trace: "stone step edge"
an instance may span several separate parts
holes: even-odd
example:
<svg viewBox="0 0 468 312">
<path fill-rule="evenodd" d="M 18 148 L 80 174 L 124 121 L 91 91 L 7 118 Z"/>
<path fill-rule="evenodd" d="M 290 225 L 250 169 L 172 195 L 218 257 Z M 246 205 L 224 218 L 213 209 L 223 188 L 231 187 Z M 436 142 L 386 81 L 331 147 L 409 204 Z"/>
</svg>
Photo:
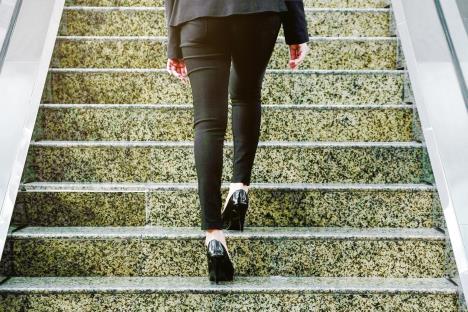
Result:
<svg viewBox="0 0 468 312">
<path fill-rule="evenodd" d="M 10 277 L 0 285 L 0 294 L 21 294 L 48 293 L 60 294 L 75 293 L 195 293 L 203 294 L 218 293 L 326 293 L 360 294 L 377 293 L 398 294 L 402 293 L 441 294 L 456 295 L 458 290 L 457 285 L 446 278 L 394 278 L 372 277 L 285 277 L 281 276 L 259 277 L 236 277 L 234 282 L 215 285 L 208 281 L 208 277 L 201 277 Z"/>
<path fill-rule="evenodd" d="M 446 234 L 436 228 L 391 228 L 387 227 L 369 228 L 335 227 L 247 227 L 243 232 L 235 231 L 225 231 L 227 239 L 241 239 L 292 240 L 314 239 L 323 240 L 327 239 L 342 240 L 408 240 L 441 241 L 446 239 Z M 198 227 L 172 227 L 150 226 L 107 226 L 103 227 L 94 226 L 53 227 L 41 226 L 27 226 L 22 228 L 12 229 L 7 238 L 15 240 L 26 239 L 123 239 L 180 240 L 202 240 L 206 234 Z"/>
<path fill-rule="evenodd" d="M 333 104 L 335 103 L 327 104 L 286 104 L 288 103 L 280 104 L 274 104 L 262 103 L 262 107 L 273 108 L 279 108 L 289 109 L 293 108 L 298 109 L 304 108 L 305 109 L 379 109 L 406 109 L 404 108 L 412 109 L 416 107 L 416 105 L 412 103 L 390 104 Z M 193 108 L 193 103 L 182 103 L 178 104 L 170 103 L 150 103 L 146 104 L 136 103 L 124 103 L 120 104 L 112 103 L 105 103 L 101 104 L 95 103 L 41 103 L 38 107 L 47 108 L 120 108 L 118 107 L 127 108 L 184 108 L 182 109 Z"/>
<path fill-rule="evenodd" d="M 168 40 L 168 36 L 85 36 L 67 35 L 63 36 L 61 35 L 56 37 L 57 40 L 62 41 L 155 41 L 159 41 L 164 42 Z M 328 37 L 326 36 L 309 36 L 309 41 L 339 41 L 348 42 L 361 41 L 365 42 L 372 41 L 396 42 L 399 40 L 395 37 L 365 37 L 351 36 L 347 37 L 333 36 Z M 276 43 L 285 43 L 285 36 L 278 36 Z"/>
<path fill-rule="evenodd" d="M 325 147 L 336 148 L 365 148 L 369 147 L 390 148 L 421 148 L 425 145 L 420 142 L 410 141 L 412 142 L 358 142 L 346 141 L 342 142 L 312 141 L 260 141 L 258 144 L 259 147 L 266 147 L 313 148 Z M 42 141 L 31 141 L 30 146 L 43 147 L 193 147 L 193 141 L 56 141 L 44 140 Z M 228 141 L 224 140 L 224 146 L 231 147 L 233 146 L 233 141 Z"/>
<path fill-rule="evenodd" d="M 363 70 L 346 70 L 342 69 L 338 70 L 320 69 L 299 69 L 295 70 L 289 69 L 266 69 L 266 73 L 287 74 L 294 74 L 298 75 L 303 74 L 333 74 L 366 75 L 402 75 L 406 73 L 407 69 L 381 69 L 371 70 L 367 69 Z M 55 68 L 51 67 L 48 71 L 50 73 L 160 73 L 169 75 L 166 69 L 160 68 Z"/>
<path fill-rule="evenodd" d="M 144 192 L 156 190 L 164 190 L 168 191 L 177 190 L 197 190 L 197 183 L 112 183 L 54 182 L 30 182 L 28 183 L 22 183 L 19 188 L 21 192 Z M 341 184 L 324 184 L 302 183 L 250 183 L 250 189 L 277 190 L 351 190 L 378 191 L 436 191 L 436 186 L 428 184 L 349 184 L 345 183 Z M 221 182 L 221 189 L 229 189 L 229 182 Z"/>
<path fill-rule="evenodd" d="M 401 110 L 414 109 L 416 105 L 410 104 L 390 104 L 386 105 L 368 104 L 352 104 L 348 105 L 334 104 L 262 104 L 262 108 L 285 110 L 292 109 L 315 110 L 333 110 L 337 109 L 344 110 Z M 68 108 L 77 109 L 129 109 L 127 108 L 144 109 L 193 109 L 193 104 L 116 104 L 89 104 L 85 103 L 79 104 L 63 104 L 59 103 L 55 104 L 47 103 L 42 103 L 38 107 L 49 109 L 70 109 Z"/>
<path fill-rule="evenodd" d="M 63 11 L 94 11 L 98 12 L 119 11 L 165 11 L 165 7 L 157 6 L 104 6 L 106 7 L 98 6 L 65 6 Z M 345 12 L 368 13 L 390 13 L 392 9 L 388 8 L 323 8 L 305 7 L 305 12 Z"/>
</svg>

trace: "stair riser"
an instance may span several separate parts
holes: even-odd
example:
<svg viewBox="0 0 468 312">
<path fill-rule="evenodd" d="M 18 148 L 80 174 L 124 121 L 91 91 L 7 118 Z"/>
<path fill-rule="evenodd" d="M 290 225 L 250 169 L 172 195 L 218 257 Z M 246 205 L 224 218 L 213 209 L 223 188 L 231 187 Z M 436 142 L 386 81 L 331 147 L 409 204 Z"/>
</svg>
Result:
<svg viewBox="0 0 468 312">
<path fill-rule="evenodd" d="M 369 147 L 365 146 L 351 147 L 322 146 L 310 147 L 304 146 L 294 147 L 258 146 L 251 182 L 294 183 L 419 183 L 423 180 L 422 149 L 417 147 Z M 24 178 L 28 181 L 135 182 L 197 182 L 194 162 L 193 145 L 176 147 L 170 146 L 121 147 L 117 146 L 65 147 L 31 146 L 28 164 Z M 224 167 L 222 181 L 229 181 L 232 173 L 232 146 L 224 146 Z"/>
<path fill-rule="evenodd" d="M 355 276 L 408 277 L 443 277 L 445 270 L 445 243 L 443 239 L 357 238 L 300 238 L 290 237 L 276 238 L 268 237 L 229 237 L 228 241 L 237 276 L 268 276 L 272 275 L 295 276 Z M 44 237 L 11 239 L 11 271 L 6 275 L 13 276 L 202 276 L 207 273 L 206 252 L 203 239 L 193 238 L 138 237 L 124 237 L 110 238 L 62 238 Z"/>
<path fill-rule="evenodd" d="M 36 126 L 35 140 L 70 140 L 75 141 L 96 140 L 157 141 L 161 140 L 174 141 L 193 141 L 193 107 L 177 108 L 124 108 L 120 107 L 103 109 L 99 108 L 81 108 L 77 107 L 55 108 L 49 107 L 41 109 L 41 113 Z M 275 108 L 267 107 L 262 110 L 261 132 L 260 140 L 265 141 L 380 141 L 384 142 L 397 141 L 409 141 L 413 140 L 412 131 L 412 109 L 387 109 L 383 108 L 373 109 L 319 109 Z M 227 141 L 232 139 L 231 109 L 229 105 L 226 136 Z"/>
<path fill-rule="evenodd" d="M 403 74 L 394 73 L 378 73 L 374 74 L 329 72 L 321 73 L 295 72 L 267 72 L 263 83 L 262 94 L 262 102 L 266 104 L 323 104 L 327 103 L 342 104 L 400 104 L 403 99 Z M 184 85 L 175 77 L 164 71 L 144 72 L 86 72 L 75 71 L 71 72 L 52 72 L 45 89 L 43 99 L 44 103 L 176 103 L 192 103 L 192 97 L 190 85 Z"/>
<path fill-rule="evenodd" d="M 72 10 L 66 9 L 64 14 L 59 32 L 60 35 L 68 35 L 89 36 L 93 35 L 102 36 L 167 36 L 167 30 L 165 14 L 163 9 L 133 10 Z M 305 14 L 308 22 L 309 36 L 370 36 L 385 37 L 391 35 L 388 11 L 345 11 L 322 10 L 318 11 L 310 11 Z M 279 32 L 280 37 L 284 35 L 282 27 Z"/>
<path fill-rule="evenodd" d="M 382 8 L 388 6 L 391 1 L 385 0 L 304 0 L 304 7 L 331 8 Z M 72 6 L 76 5 L 89 6 L 153 6 L 164 7 L 164 0 L 66 0 L 66 5 Z"/>
<path fill-rule="evenodd" d="M 158 40 L 89 40 L 59 39 L 55 48 L 54 55 L 51 66 L 60 68 L 71 67 L 106 68 L 165 68 L 167 61 L 167 45 L 164 41 Z M 362 41 L 354 40 L 317 40 L 309 43 L 310 52 L 301 65 L 301 69 L 394 69 L 396 65 L 396 42 L 392 40 L 366 40 Z M 271 58 L 268 68 L 275 69 L 285 69 L 289 58 L 288 46 L 283 42 L 278 42 Z"/>
<path fill-rule="evenodd" d="M 433 194 L 431 190 L 281 190 L 274 190 L 250 188 L 249 193 L 250 208 L 247 215 L 246 226 L 321 226 L 334 227 L 347 226 L 364 228 L 371 227 L 434 227 L 432 212 Z M 195 188 L 185 190 L 167 190 L 140 192 L 19 192 L 13 223 L 19 225 L 26 224 L 36 226 L 141 226 L 145 224 L 159 226 L 192 226 L 196 227 L 200 225 L 199 202 Z M 222 198 L 227 198 L 227 188 L 222 188 Z"/>
<path fill-rule="evenodd" d="M 0 294 L 0 307 L 8 308 L 8 311 L 17 312 L 23 311 L 21 306 L 28 306 L 28 311 L 57 312 L 67 306 L 67 311 L 109 311 L 121 312 L 123 307 L 128 311 L 178 311 L 182 309 L 188 311 L 265 311 L 281 311 L 286 304 L 289 310 L 297 311 L 377 311 L 385 307 L 385 311 L 403 311 L 407 312 L 426 311 L 435 311 L 454 312 L 458 311 L 457 295 L 451 294 L 397 293 L 297 293 L 259 293 L 255 294 L 235 293 L 218 294 L 202 293 L 110 293 L 61 293 L 29 294 Z"/>
</svg>

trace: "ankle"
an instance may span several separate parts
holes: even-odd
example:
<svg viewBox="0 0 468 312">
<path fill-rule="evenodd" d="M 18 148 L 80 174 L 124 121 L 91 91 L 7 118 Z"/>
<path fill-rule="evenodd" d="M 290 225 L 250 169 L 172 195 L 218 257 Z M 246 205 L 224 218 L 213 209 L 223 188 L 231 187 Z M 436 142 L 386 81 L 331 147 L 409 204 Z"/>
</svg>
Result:
<svg viewBox="0 0 468 312">
<path fill-rule="evenodd" d="M 206 246 L 209 242 L 210 241 L 214 239 L 220 241 L 224 244 L 225 244 L 225 237 L 223 231 L 219 229 L 209 229 L 207 230 L 206 231 L 205 244 Z"/>
<path fill-rule="evenodd" d="M 249 189 L 249 186 L 244 184 L 245 183 L 239 182 L 237 183 L 230 183 L 229 192 L 231 194 L 235 191 L 240 189 L 244 189 L 247 193 Z"/>
</svg>

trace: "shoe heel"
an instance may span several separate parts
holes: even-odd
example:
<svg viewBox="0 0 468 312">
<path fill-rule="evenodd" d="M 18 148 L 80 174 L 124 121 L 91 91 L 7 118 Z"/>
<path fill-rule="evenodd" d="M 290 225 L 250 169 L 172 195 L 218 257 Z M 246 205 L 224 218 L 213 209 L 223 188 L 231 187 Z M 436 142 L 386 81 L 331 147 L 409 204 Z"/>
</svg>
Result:
<svg viewBox="0 0 468 312">
<path fill-rule="evenodd" d="M 244 229 L 244 225 L 246 213 L 247 209 L 244 209 L 243 214 L 241 214 L 240 221 L 240 230 L 242 233 Z"/>
<path fill-rule="evenodd" d="M 245 218 L 248 208 L 249 202 L 247 192 L 241 189 L 236 191 L 232 194 L 226 207 L 222 212 L 223 228 L 228 230 L 232 230 L 243 231 L 244 227 Z"/>
<path fill-rule="evenodd" d="M 244 230 L 244 226 L 246 214 L 248 208 L 247 204 L 241 204 L 243 203 L 236 205 L 238 206 L 233 209 L 232 224 L 234 225 L 230 228 L 233 230 L 238 230 L 242 231 Z"/>
<path fill-rule="evenodd" d="M 220 263 L 219 265 L 220 258 L 218 257 L 214 257 L 210 259 L 210 268 L 209 272 L 210 278 L 211 281 L 215 281 L 216 284 L 218 284 L 220 279 Z"/>
</svg>

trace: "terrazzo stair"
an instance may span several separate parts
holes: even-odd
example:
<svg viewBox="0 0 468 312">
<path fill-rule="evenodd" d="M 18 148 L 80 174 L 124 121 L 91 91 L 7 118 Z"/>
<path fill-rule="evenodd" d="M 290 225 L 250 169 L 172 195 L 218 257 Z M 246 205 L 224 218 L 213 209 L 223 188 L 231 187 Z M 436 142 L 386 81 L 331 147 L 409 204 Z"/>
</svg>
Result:
<svg viewBox="0 0 468 312">
<path fill-rule="evenodd" d="M 281 142 L 259 142 L 256 155 L 256 170 L 252 172 L 252 182 L 283 183 L 421 183 L 428 179 L 423 159 L 423 149 L 421 144 L 412 142 L 393 143 L 307 142 L 279 141 Z M 41 141 L 30 144 L 30 156 L 23 177 L 25 181 L 102 182 L 196 182 L 196 177 L 192 141 L 165 142 L 161 141 L 119 142 L 85 141 L 78 142 L 56 141 Z M 231 142 L 226 142 L 224 150 L 224 168 L 222 176 L 223 181 L 228 181 L 232 172 L 231 163 L 233 146 Z"/>
<path fill-rule="evenodd" d="M 76 67 L 95 68 L 166 68 L 167 37 L 102 36 L 59 36 L 57 41 L 51 66 L 58 68 L 72 68 Z M 397 42 L 395 37 L 312 37 L 309 44 L 310 50 L 310 56 L 303 61 L 302 68 L 329 69 L 392 69 L 396 68 L 397 50 Z M 268 67 L 274 69 L 282 69 L 286 68 L 289 52 L 283 36 L 279 37 Z M 93 50 L 93 54 L 88 53 Z"/>
<path fill-rule="evenodd" d="M 79 6 L 75 7 L 67 7 L 64 12 L 63 21 L 59 31 L 59 35 L 98 36 L 163 36 L 167 34 L 164 16 L 164 7 L 96 7 Z M 354 8 L 350 9 L 346 8 L 307 8 L 306 17 L 309 27 L 309 35 L 314 36 L 391 36 L 389 9 L 378 9 L 374 8 L 364 9 Z M 280 35 L 284 34 L 281 28 Z"/>
<path fill-rule="evenodd" d="M 73 105 L 44 104 L 41 108 L 37 123 L 35 140 L 90 141 L 94 140 L 105 141 L 156 141 L 175 140 L 180 141 L 193 140 L 193 110 L 191 104 L 185 105 Z M 260 136 L 260 141 L 353 141 L 386 142 L 392 140 L 403 142 L 413 141 L 413 106 L 404 104 L 392 106 L 371 106 L 361 105 L 357 106 L 305 105 L 298 106 L 276 105 L 264 105 L 262 112 L 262 124 L 263 130 Z M 226 140 L 233 141 L 231 123 L 227 127 Z M 228 118 L 231 118 L 231 111 L 229 107 Z"/>
<path fill-rule="evenodd" d="M 265 75 L 262 92 L 262 101 L 266 104 L 361 104 L 390 105 L 401 104 L 404 99 L 404 73 L 399 70 L 314 70 L 301 69 L 296 71 L 277 69 L 268 69 Z M 166 69 L 139 69 L 117 68 L 104 69 L 94 68 L 51 68 L 46 90 L 43 95 L 43 103 L 77 104 L 81 103 L 94 104 L 155 104 L 159 103 L 176 104 L 182 104 L 191 103 L 192 99 L 190 86 L 182 84 L 168 75 Z"/>
<path fill-rule="evenodd" d="M 275 184 L 253 183 L 249 195 L 251 206 L 256 208 L 250 211 L 246 224 L 250 226 L 313 226 L 370 228 L 374 227 L 407 228 L 428 228 L 440 226 L 441 211 L 434 208 L 438 200 L 431 185 L 356 184 Z M 172 227 L 177 226 L 195 227 L 201 223 L 198 210 L 194 209 L 197 205 L 196 183 L 174 183 L 124 184 L 37 182 L 24 184 L 17 200 L 17 206 L 13 223 L 17 225 L 56 226 L 135 226 L 151 225 Z M 223 183 L 222 190 L 223 197 L 227 196 L 228 185 Z"/>
<path fill-rule="evenodd" d="M 237 275 L 234 282 L 215 285 L 208 281 L 193 154 L 193 118 L 191 88 L 165 72 L 167 41 L 162 0 L 67 0 L 62 19 L 15 209 L 0 266 L 4 279 L 0 279 L 0 311 L 394 311 L 459 311 L 461 299 L 451 248 L 446 233 L 444 219 L 414 104 L 388 0 L 306 0 L 311 52 L 298 71 L 287 70 L 288 49 L 281 30 L 263 83 L 261 136 L 253 170 L 245 232 L 226 232 Z M 222 196 L 226 197 L 232 168 L 232 128 L 229 120 L 225 139 Z"/>
<path fill-rule="evenodd" d="M 371 311 L 375 310 L 402 311 L 434 311 L 455 312 L 457 304 L 454 294 L 456 288 L 450 281 L 435 278 L 427 279 L 408 278 L 404 279 L 372 278 L 319 278 L 301 277 L 297 278 L 277 277 L 239 277 L 235 284 L 213 285 L 207 284 L 204 278 L 195 277 L 191 278 L 128 277 L 120 278 L 113 277 L 107 278 L 80 277 L 58 278 L 54 277 L 28 278 L 17 277 L 10 280 L 4 302 L 14 311 L 19 311 L 26 305 L 30 310 L 53 311 L 76 311 L 122 311 L 123 306 L 128 311 L 233 311 L 245 310 L 256 311 L 282 310 L 286 306 L 294 311 L 321 311 L 325 308 L 338 311 Z M 37 296 L 29 296 L 33 291 Z"/>
<path fill-rule="evenodd" d="M 422 228 L 418 229 L 356 229 L 317 227 L 250 228 L 242 233 L 229 233 L 228 240 L 230 251 L 238 276 L 336 276 L 425 277 L 443 277 L 445 266 L 445 245 L 443 233 L 435 229 Z M 175 227 L 25 227 L 10 234 L 10 251 L 11 263 L 7 263 L 7 274 L 13 276 L 203 276 L 206 272 L 206 258 L 201 256 L 205 251 L 202 234 L 199 228 Z"/>
<path fill-rule="evenodd" d="M 316 8 L 384 8 L 388 6 L 390 2 L 389 0 L 303 0 L 305 7 Z M 65 2 L 67 6 L 95 6 L 99 7 L 120 6 L 127 6 L 131 7 L 135 6 L 140 7 L 153 7 L 155 6 L 164 7 L 164 0 L 66 0 Z"/>
</svg>

